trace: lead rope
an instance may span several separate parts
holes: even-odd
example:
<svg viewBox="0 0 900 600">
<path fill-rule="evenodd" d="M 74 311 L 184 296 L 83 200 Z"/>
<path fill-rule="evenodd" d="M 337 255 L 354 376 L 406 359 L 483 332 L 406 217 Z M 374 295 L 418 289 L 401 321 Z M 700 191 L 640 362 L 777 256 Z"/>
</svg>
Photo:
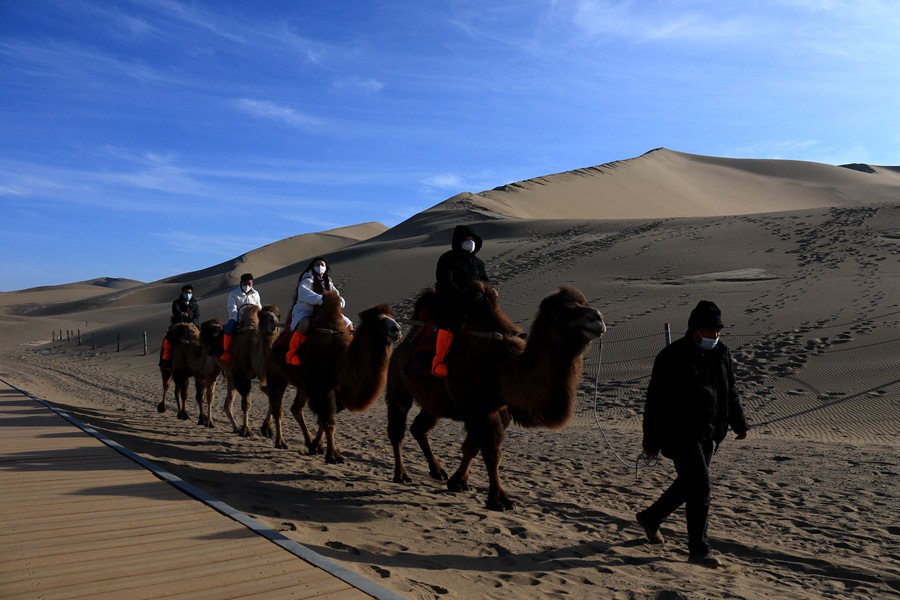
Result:
<svg viewBox="0 0 900 600">
<path fill-rule="evenodd" d="M 599 354 L 597 367 L 594 379 L 595 381 L 594 392 L 593 411 L 596 424 L 607 446 L 613 454 L 618 462 L 630 471 L 631 465 L 620 456 L 612 445 L 604 430 L 600 420 L 598 407 L 600 371 L 602 364 L 602 340 L 599 344 Z M 637 479 L 638 473 L 638 469 L 641 459 L 648 466 L 655 466 L 659 464 L 659 457 L 649 458 L 642 449 L 635 461 L 635 476 Z"/>
</svg>

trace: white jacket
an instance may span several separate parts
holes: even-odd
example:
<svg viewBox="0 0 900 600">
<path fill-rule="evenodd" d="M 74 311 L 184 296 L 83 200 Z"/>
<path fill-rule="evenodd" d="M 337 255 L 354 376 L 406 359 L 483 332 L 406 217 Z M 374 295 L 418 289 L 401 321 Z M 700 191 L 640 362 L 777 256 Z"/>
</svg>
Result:
<svg viewBox="0 0 900 600">
<path fill-rule="evenodd" d="M 314 281 L 312 271 L 306 271 L 301 277 L 297 289 L 297 294 L 298 298 L 292 309 L 291 318 L 291 326 L 295 329 L 302 318 L 311 316 L 316 306 L 323 303 L 322 295 L 313 291 Z M 341 309 L 345 306 L 345 301 L 329 277 L 329 283 L 325 290 L 337 292 L 340 298 Z"/>
<path fill-rule="evenodd" d="M 228 319 L 239 323 L 240 310 L 242 306 L 249 305 L 254 305 L 262 309 L 262 306 L 259 293 L 253 288 L 248 293 L 244 293 L 240 285 L 230 292 L 227 302 Z"/>
</svg>

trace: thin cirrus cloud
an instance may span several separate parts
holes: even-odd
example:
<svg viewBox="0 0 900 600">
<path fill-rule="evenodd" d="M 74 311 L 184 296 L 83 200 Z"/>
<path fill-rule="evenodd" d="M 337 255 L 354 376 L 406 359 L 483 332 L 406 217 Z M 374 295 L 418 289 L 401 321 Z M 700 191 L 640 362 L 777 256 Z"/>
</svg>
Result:
<svg viewBox="0 0 900 600">
<path fill-rule="evenodd" d="M 242 98 L 234 101 L 232 105 L 239 110 L 249 115 L 266 120 L 278 122 L 293 127 L 307 129 L 316 129 L 325 125 L 325 120 L 303 114 L 289 107 L 265 100 Z"/>
</svg>

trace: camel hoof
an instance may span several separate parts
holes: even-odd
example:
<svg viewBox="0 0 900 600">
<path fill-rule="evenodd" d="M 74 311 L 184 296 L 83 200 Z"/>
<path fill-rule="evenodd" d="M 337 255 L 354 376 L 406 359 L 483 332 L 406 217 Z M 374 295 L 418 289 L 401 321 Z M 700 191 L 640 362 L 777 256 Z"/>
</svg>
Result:
<svg viewBox="0 0 900 600">
<path fill-rule="evenodd" d="M 253 433 L 248 427 L 246 428 L 240 428 L 242 429 L 238 432 L 242 437 L 249 438 L 253 438 Z"/>
<path fill-rule="evenodd" d="M 261 434 L 261 435 L 269 439 L 273 439 L 274 437 L 274 431 L 271 427 L 263 425 L 260 430 Z"/>
<path fill-rule="evenodd" d="M 179 414 L 178 412 L 177 418 L 181 420 L 189 420 L 189 416 L 188 414 L 184 412 L 180 412 Z"/>
<path fill-rule="evenodd" d="M 334 453 L 327 453 L 325 459 L 327 464 L 344 464 L 345 460 L 342 455 Z"/>
<path fill-rule="evenodd" d="M 486 503 L 486 509 L 494 511 L 501 511 L 512 510 L 516 507 L 515 503 L 507 498 L 503 499 L 497 498 L 489 498 Z"/>
<path fill-rule="evenodd" d="M 407 484 L 412 483 L 412 478 L 406 473 L 402 473 L 400 474 L 395 474 L 393 478 L 393 482 L 396 483 Z"/>
<path fill-rule="evenodd" d="M 430 471 L 430 476 L 434 479 L 440 481 L 449 481 L 449 476 L 444 469 L 440 469 L 437 471 Z"/>
<path fill-rule="evenodd" d="M 163 403 L 159 403 L 157 406 L 157 411 L 158 413 L 162 413 L 166 412 L 166 405 Z"/>
<path fill-rule="evenodd" d="M 275 448 L 280 449 L 284 449 L 284 450 L 288 449 L 288 446 L 284 440 L 280 440 L 275 442 Z"/>
<path fill-rule="evenodd" d="M 468 485 L 467 481 L 449 479 L 447 485 L 447 487 L 450 492 L 467 492 L 471 490 L 470 486 Z"/>
</svg>

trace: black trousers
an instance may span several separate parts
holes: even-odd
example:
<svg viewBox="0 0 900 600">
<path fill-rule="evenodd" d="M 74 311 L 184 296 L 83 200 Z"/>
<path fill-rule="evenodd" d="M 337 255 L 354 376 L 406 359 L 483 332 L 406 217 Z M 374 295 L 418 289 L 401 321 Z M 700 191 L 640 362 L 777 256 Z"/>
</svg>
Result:
<svg viewBox="0 0 900 600">
<path fill-rule="evenodd" d="M 673 461 L 677 476 L 670 486 L 643 514 L 644 518 L 653 524 L 660 524 L 681 506 L 685 505 L 688 539 L 688 550 L 691 555 L 706 555 L 710 550 L 707 529 L 711 495 L 711 484 L 709 470 L 713 452 L 713 441 L 708 439 L 685 442 L 663 448 L 663 455 L 669 458 Z"/>
</svg>

